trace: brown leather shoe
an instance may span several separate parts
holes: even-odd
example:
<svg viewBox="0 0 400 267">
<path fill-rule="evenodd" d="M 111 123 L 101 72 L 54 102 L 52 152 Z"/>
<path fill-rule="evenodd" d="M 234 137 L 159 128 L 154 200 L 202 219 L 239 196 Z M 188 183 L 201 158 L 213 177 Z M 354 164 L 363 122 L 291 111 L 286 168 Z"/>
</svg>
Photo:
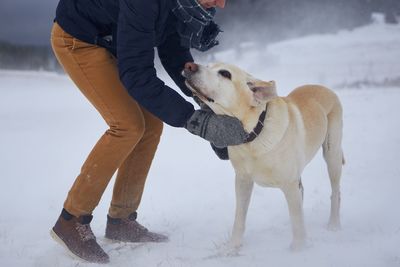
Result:
<svg viewBox="0 0 400 267">
<path fill-rule="evenodd" d="M 90 227 L 90 223 L 92 219 L 91 215 L 76 217 L 70 214 L 64 209 L 61 214 L 55 225 L 50 232 L 50 233 L 54 240 L 64 246 L 71 255 L 92 263 L 109 263 L 109 257 L 98 244 L 94 235 Z"/>
<path fill-rule="evenodd" d="M 164 235 L 152 232 L 140 224 L 136 220 L 137 216 L 137 212 L 133 212 L 127 219 L 112 218 L 108 215 L 105 237 L 112 240 L 126 242 L 168 242 L 168 237 Z"/>
</svg>

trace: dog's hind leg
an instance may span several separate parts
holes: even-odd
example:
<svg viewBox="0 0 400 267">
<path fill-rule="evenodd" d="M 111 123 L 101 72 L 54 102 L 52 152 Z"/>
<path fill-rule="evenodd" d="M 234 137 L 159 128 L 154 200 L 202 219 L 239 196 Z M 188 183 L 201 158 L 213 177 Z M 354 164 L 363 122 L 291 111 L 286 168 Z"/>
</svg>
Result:
<svg viewBox="0 0 400 267">
<path fill-rule="evenodd" d="M 282 189 L 286 198 L 288 205 L 292 228 L 293 236 L 293 240 L 291 246 L 291 250 L 297 250 L 302 249 L 305 245 L 306 233 L 304 223 L 302 193 L 300 188 L 297 183 L 293 183 L 286 186 Z"/>
<path fill-rule="evenodd" d="M 236 197 L 236 210 L 235 219 L 233 227 L 232 236 L 229 245 L 232 249 L 237 249 L 241 246 L 244 232 L 245 230 L 245 225 L 247 213 L 250 201 L 254 183 L 249 177 L 243 176 L 237 174 L 235 183 Z"/>
<path fill-rule="evenodd" d="M 342 171 L 342 166 L 344 163 L 344 159 L 341 145 L 342 137 L 342 114 L 340 106 L 335 111 L 331 112 L 328 116 L 328 129 L 326 138 L 323 144 L 323 155 L 326 162 L 332 189 L 331 202 L 331 208 L 330 217 L 328 225 L 328 229 L 333 231 L 341 229 L 340 218 L 340 203 L 341 199 L 340 192 L 340 182 Z"/>
</svg>

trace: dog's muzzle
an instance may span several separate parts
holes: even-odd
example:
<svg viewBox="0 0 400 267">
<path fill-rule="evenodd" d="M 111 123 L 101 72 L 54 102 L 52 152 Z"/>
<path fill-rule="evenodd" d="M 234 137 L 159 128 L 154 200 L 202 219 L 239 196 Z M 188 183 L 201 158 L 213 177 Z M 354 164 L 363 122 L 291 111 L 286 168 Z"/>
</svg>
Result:
<svg viewBox="0 0 400 267">
<path fill-rule="evenodd" d="M 189 79 L 186 79 L 185 83 L 188 88 L 196 95 L 202 100 L 207 100 L 209 102 L 213 103 L 214 101 L 215 100 L 205 95 L 204 93 L 191 83 Z"/>
</svg>

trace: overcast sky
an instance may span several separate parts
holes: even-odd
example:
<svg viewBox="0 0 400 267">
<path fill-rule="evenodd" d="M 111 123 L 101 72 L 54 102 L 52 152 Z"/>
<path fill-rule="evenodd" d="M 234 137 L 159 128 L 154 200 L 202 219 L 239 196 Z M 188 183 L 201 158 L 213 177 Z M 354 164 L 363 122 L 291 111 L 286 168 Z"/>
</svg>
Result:
<svg viewBox="0 0 400 267">
<path fill-rule="evenodd" d="M 24 44 L 49 45 L 50 32 L 53 21 L 58 0 L 0 0 L 0 40 L 3 40 L 14 43 Z"/>
</svg>

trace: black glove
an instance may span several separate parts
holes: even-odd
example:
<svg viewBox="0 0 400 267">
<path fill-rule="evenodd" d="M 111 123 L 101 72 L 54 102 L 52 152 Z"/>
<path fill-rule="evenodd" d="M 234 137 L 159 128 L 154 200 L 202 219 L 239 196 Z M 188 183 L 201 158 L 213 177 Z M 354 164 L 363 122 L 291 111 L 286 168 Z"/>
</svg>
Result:
<svg viewBox="0 0 400 267">
<path fill-rule="evenodd" d="M 244 129 L 242 123 L 236 118 L 225 115 L 217 115 L 212 111 L 200 110 L 196 110 L 191 117 L 186 123 L 185 128 L 190 132 L 195 135 L 197 135 L 212 143 L 215 146 L 219 148 L 243 144 L 246 140 L 248 135 Z"/>
</svg>

